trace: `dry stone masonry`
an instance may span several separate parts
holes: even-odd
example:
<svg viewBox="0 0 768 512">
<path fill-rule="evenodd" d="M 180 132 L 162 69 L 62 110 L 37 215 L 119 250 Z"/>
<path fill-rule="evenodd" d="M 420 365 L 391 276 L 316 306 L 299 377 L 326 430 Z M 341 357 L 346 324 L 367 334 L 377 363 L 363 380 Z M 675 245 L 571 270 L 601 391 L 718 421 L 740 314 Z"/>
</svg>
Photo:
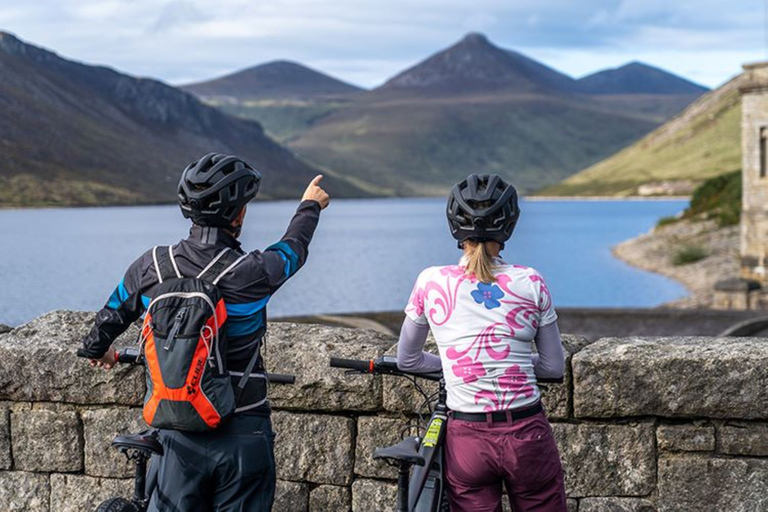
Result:
<svg viewBox="0 0 768 512">
<path fill-rule="evenodd" d="M 585 339 L 566 335 L 567 371 L 565 384 L 547 386 L 543 394 L 565 469 L 569 512 L 768 511 L 768 339 L 664 338 L 603 339 L 589 345 Z M 119 368 L 110 372 L 95 370 L 73 355 L 92 320 L 92 314 L 58 311 L 0 335 L 0 510 L 38 512 L 89 511 L 109 495 L 132 493 L 131 464 L 108 446 L 115 435 L 144 429 L 140 411 L 144 387 L 142 368 Z M 331 356 L 365 359 L 392 352 L 396 339 L 371 331 L 275 322 L 271 327 L 265 356 L 272 371 L 296 374 L 295 386 L 272 386 L 278 479 L 275 512 L 341 511 L 372 512 L 392 510 L 396 491 L 392 469 L 371 457 L 375 447 L 397 442 L 405 426 L 416 420 L 423 398 L 409 382 L 391 377 L 350 376 L 327 365 Z M 119 340 L 124 346 L 134 342 L 135 329 Z"/>
</svg>

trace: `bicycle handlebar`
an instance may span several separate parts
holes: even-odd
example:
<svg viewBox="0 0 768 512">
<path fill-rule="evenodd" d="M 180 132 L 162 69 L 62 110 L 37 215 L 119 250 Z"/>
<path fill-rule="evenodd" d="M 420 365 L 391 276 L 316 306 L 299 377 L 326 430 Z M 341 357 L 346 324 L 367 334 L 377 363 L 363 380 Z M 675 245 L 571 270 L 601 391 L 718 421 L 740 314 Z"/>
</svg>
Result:
<svg viewBox="0 0 768 512">
<path fill-rule="evenodd" d="M 397 362 L 395 356 L 382 356 L 376 359 L 366 360 L 357 360 L 332 357 L 330 361 L 330 367 L 343 368 L 361 373 L 374 374 L 386 374 L 400 376 L 418 377 L 434 381 L 439 381 L 443 377 L 442 372 L 419 373 L 400 370 L 397 366 Z"/>
<path fill-rule="evenodd" d="M 330 362 L 330 366 L 336 368 L 342 368 L 362 373 L 371 374 L 388 374 L 398 376 L 402 376 L 417 377 L 435 381 L 440 380 L 443 376 L 442 372 L 419 373 L 400 370 L 397 366 L 396 358 L 392 356 L 383 356 L 376 359 L 366 360 L 342 359 L 344 358 L 331 357 Z M 561 378 L 538 378 L 536 382 L 540 384 L 551 383 L 563 383 L 565 379 Z"/>
<path fill-rule="evenodd" d="M 116 352 L 118 363 L 133 365 L 144 365 L 144 361 L 139 350 L 139 349 L 129 347 Z M 279 384 L 295 384 L 295 376 L 290 374 L 271 373 L 267 373 L 267 379 L 270 383 Z M 81 350 L 79 348 L 78 353 L 78 357 L 83 357 L 81 354 Z"/>
</svg>

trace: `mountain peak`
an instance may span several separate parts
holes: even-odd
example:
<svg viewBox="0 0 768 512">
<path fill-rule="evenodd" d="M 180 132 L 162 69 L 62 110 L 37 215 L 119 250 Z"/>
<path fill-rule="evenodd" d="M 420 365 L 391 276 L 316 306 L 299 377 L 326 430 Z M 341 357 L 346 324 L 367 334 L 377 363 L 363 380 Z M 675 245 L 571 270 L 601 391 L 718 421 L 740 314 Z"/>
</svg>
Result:
<svg viewBox="0 0 768 512">
<path fill-rule="evenodd" d="M 709 89 L 661 69 L 639 61 L 632 61 L 619 67 L 605 70 L 589 75 L 578 80 L 578 84 L 581 90 L 589 94 L 701 94 L 709 90 Z"/>
<path fill-rule="evenodd" d="M 385 90 L 429 90 L 433 92 L 465 94 L 481 91 L 505 89 L 515 92 L 529 92 L 541 90 L 566 90 L 574 83 L 572 79 L 521 54 L 497 47 L 482 33 L 469 33 L 458 42 L 446 49 L 435 54 L 413 67 L 408 69 L 386 82 L 380 89 Z"/>
<path fill-rule="evenodd" d="M 481 33 L 477 32 L 471 32 L 466 34 L 458 44 L 479 44 L 493 46 L 485 35 Z"/>
<path fill-rule="evenodd" d="M 334 97 L 346 95 L 362 91 L 358 87 L 336 79 L 296 62 L 285 60 L 276 60 L 241 70 L 212 80 L 187 85 L 182 88 L 200 97 L 228 97 L 242 99 L 276 98 L 295 99 L 303 99 L 321 97 Z"/>
</svg>

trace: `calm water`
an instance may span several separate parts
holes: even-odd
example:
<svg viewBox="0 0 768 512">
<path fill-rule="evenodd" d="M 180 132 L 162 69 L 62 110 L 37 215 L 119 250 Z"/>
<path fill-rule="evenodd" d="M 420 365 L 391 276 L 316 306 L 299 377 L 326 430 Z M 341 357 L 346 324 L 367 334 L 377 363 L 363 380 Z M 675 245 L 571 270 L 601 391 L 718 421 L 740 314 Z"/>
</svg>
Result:
<svg viewBox="0 0 768 512">
<path fill-rule="evenodd" d="M 0 322 L 15 326 L 51 309 L 96 310 L 103 305 L 129 264 L 149 246 L 174 242 L 186 236 L 188 223 L 174 206 L 150 207 L 17 210 L 0 211 Z M 405 303 L 417 274 L 426 266 L 453 263 L 461 256 L 447 230 L 443 199 L 386 199 L 378 200 L 337 200 L 324 214 L 310 250 L 309 263 L 270 301 L 271 316 L 401 309 Z M 550 286 L 556 305 L 591 307 L 643 307 L 656 305 L 684 296 L 684 287 L 665 278 L 635 269 L 611 257 L 610 246 L 649 230 L 660 217 L 674 214 L 686 206 L 683 201 L 616 202 L 559 201 L 555 202 L 524 202 L 521 222 L 502 256 L 508 261 L 535 267 L 542 273 Z M 250 207 L 242 239 L 245 248 L 262 248 L 279 239 L 293 212 L 296 202 L 255 203 Z"/>
</svg>

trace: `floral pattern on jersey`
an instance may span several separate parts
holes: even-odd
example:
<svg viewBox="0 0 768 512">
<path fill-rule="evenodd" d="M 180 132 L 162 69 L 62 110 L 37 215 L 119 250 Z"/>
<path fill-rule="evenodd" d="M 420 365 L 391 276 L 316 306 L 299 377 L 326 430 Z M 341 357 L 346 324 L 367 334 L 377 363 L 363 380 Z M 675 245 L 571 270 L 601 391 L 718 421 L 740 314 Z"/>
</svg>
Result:
<svg viewBox="0 0 768 512">
<path fill-rule="evenodd" d="M 497 379 L 496 391 L 482 390 L 475 394 L 475 403 L 480 404 L 485 402 L 484 410 L 490 412 L 498 410 L 505 410 L 510 408 L 516 399 L 520 397 L 530 398 L 534 393 L 534 389 L 532 385 L 528 384 L 528 375 L 521 369 L 519 365 L 512 365 L 505 370 L 504 374 Z"/>
<path fill-rule="evenodd" d="M 427 314 L 429 321 L 432 325 L 443 325 L 450 319 L 456 306 L 459 286 L 465 281 L 472 283 L 476 282 L 475 278 L 466 275 L 463 267 L 457 266 L 448 266 L 440 269 L 440 273 L 447 278 L 444 286 L 435 281 L 430 280 L 423 287 L 414 289 L 410 301 L 409 309 L 419 316 Z M 429 310 L 425 311 L 425 303 L 429 303 L 433 306 Z"/>
<path fill-rule="evenodd" d="M 478 380 L 482 377 L 486 375 L 486 371 L 482 362 L 474 360 L 469 357 L 462 357 L 456 361 L 456 363 L 452 366 L 452 370 L 457 377 L 461 377 L 466 385 Z"/>
<path fill-rule="evenodd" d="M 477 304 L 483 304 L 487 310 L 493 309 L 502 306 L 498 299 L 504 298 L 504 292 L 495 284 L 477 283 L 477 289 L 471 292 L 471 296 Z"/>
<path fill-rule="evenodd" d="M 433 328 L 448 325 L 454 313 L 458 302 L 471 300 L 489 310 L 499 310 L 499 321 L 487 325 L 469 342 L 447 348 L 445 355 L 450 371 L 466 385 L 472 385 L 466 390 L 474 395 L 474 402 L 486 411 L 504 410 L 513 407 L 515 401 L 532 398 L 536 395 L 535 378 L 516 363 L 500 370 L 490 361 L 504 361 L 509 357 L 512 349 L 511 340 L 520 339 L 521 333 L 527 340 L 531 329 L 537 329 L 541 321 L 554 315 L 550 292 L 540 275 L 531 269 L 515 265 L 515 269 L 525 271 L 509 275 L 505 273 L 498 274 L 496 283 L 479 283 L 476 278 L 467 276 L 464 267 L 456 265 L 439 268 L 440 276 L 433 274 L 430 278 L 420 282 L 414 290 L 407 310 L 421 317 L 426 317 Z M 459 297 L 459 288 L 466 281 L 472 284 L 472 289 Z"/>
</svg>

